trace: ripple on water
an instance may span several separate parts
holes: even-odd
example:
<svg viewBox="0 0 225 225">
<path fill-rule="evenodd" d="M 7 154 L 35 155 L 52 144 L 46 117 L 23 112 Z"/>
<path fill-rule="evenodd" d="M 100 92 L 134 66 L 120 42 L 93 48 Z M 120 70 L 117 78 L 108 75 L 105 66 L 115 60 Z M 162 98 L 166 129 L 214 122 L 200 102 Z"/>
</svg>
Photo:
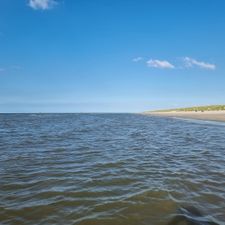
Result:
<svg viewBox="0 0 225 225">
<path fill-rule="evenodd" d="M 190 222 L 205 224 L 210 220 L 221 224 L 225 224 L 225 159 L 224 155 L 225 145 L 224 141 L 225 127 L 217 124 L 162 118 L 131 114 L 3 114 L 0 117 L 0 224 L 39 224 L 116 225 L 166 225 L 170 221 L 184 224 Z M 195 217 L 198 212 L 199 218 Z"/>
</svg>

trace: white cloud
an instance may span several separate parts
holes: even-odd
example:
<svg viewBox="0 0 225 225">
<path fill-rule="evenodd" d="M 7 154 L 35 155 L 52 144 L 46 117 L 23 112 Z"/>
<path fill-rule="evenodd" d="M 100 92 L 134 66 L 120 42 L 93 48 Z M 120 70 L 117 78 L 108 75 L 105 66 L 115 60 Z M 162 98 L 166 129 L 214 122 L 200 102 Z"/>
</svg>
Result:
<svg viewBox="0 0 225 225">
<path fill-rule="evenodd" d="M 174 69 L 175 67 L 174 65 L 169 62 L 165 60 L 157 60 L 157 59 L 155 60 L 151 59 L 147 61 L 147 66 L 156 68 L 165 69 Z"/>
<path fill-rule="evenodd" d="M 143 60 L 143 57 L 136 57 L 135 59 L 134 57 L 132 61 L 134 62 L 138 62 Z"/>
<path fill-rule="evenodd" d="M 185 64 L 186 67 L 191 67 L 195 66 L 199 67 L 203 69 L 214 70 L 216 69 L 216 65 L 214 64 L 207 63 L 202 61 L 198 61 L 195 59 L 189 57 L 185 57 L 183 60 Z"/>
<path fill-rule="evenodd" d="M 36 10 L 40 9 L 42 10 L 46 10 L 50 9 L 55 5 L 58 3 L 54 0 L 29 0 L 29 1 L 28 5 L 32 8 Z"/>
</svg>

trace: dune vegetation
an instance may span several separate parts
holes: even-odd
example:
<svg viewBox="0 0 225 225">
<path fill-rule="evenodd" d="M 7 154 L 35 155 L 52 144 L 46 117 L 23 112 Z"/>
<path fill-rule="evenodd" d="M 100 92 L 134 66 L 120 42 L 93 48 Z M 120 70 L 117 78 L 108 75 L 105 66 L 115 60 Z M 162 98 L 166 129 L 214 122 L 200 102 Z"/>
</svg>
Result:
<svg viewBox="0 0 225 225">
<path fill-rule="evenodd" d="M 158 110 L 154 111 L 157 112 L 169 112 L 173 111 L 180 112 L 196 112 L 203 111 L 201 112 L 208 111 L 220 111 L 225 110 L 225 105 L 210 105 L 206 106 L 196 106 L 192 107 L 178 108 L 172 109 Z"/>
</svg>

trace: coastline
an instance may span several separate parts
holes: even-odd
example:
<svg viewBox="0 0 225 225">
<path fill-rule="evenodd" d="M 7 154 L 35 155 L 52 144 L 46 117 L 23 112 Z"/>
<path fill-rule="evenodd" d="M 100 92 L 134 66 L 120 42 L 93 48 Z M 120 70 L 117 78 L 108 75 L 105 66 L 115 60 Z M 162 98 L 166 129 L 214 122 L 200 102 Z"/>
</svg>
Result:
<svg viewBox="0 0 225 225">
<path fill-rule="evenodd" d="M 158 112 L 144 112 L 145 115 L 157 116 L 166 117 L 173 117 L 186 118 L 202 120 L 214 121 L 225 122 L 225 111 L 223 110 L 219 111 L 206 111 L 202 112 L 200 111 L 196 112 L 192 111 L 187 112 L 177 111 Z"/>
</svg>

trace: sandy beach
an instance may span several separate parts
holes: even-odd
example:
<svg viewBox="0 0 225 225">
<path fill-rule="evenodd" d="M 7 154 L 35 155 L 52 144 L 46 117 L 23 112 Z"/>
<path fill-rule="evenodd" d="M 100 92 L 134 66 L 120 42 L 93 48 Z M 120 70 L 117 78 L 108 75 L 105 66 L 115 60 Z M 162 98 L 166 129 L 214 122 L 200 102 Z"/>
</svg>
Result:
<svg viewBox="0 0 225 225">
<path fill-rule="evenodd" d="M 225 111 L 208 111 L 200 112 L 202 111 L 194 112 L 190 112 L 174 111 L 171 111 L 167 112 L 146 112 L 143 114 L 156 116 L 171 117 L 188 118 L 194 119 L 205 120 L 214 121 L 218 121 L 225 122 Z"/>
</svg>

